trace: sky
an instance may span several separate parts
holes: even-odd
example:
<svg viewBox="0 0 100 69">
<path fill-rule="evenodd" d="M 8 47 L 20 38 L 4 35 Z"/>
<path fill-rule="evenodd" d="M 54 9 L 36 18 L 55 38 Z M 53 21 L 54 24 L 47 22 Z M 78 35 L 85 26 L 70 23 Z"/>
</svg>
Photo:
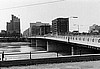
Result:
<svg viewBox="0 0 100 69">
<path fill-rule="evenodd" d="M 0 0 L 0 30 L 6 30 L 6 22 L 10 22 L 11 18 L 11 14 L 13 14 L 18 17 L 20 18 L 21 24 L 21 32 L 25 31 L 26 29 L 30 27 L 30 23 L 40 22 L 44 23 L 48 23 L 52 24 L 52 20 L 53 20 L 60 17 L 67 18 L 69 18 L 70 22 L 69 21 L 70 25 L 70 31 L 77 30 L 78 30 L 78 24 L 79 26 L 79 31 L 82 32 L 88 32 L 89 28 L 89 26 L 92 26 L 94 24 L 100 25 L 100 0 Z M 73 17 L 79 17 L 77 18 L 71 18 Z"/>
</svg>

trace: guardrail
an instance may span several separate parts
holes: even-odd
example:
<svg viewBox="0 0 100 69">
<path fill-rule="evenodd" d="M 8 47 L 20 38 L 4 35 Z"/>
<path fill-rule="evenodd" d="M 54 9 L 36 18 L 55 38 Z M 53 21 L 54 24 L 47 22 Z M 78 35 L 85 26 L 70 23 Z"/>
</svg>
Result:
<svg viewBox="0 0 100 69">
<path fill-rule="evenodd" d="M 89 61 L 95 61 L 100 60 L 100 54 L 91 54 L 77 55 L 71 55 L 61 56 L 61 57 L 57 55 L 57 54 L 56 52 L 56 57 L 52 57 L 51 59 L 51 57 L 47 58 L 48 57 L 44 58 L 41 58 L 37 59 L 39 58 L 33 59 L 32 57 L 32 53 L 28 54 L 30 55 L 31 54 L 30 58 L 22 60 L 8 61 L 0 61 L 0 67 L 4 67 L 15 66 L 21 66 L 26 65 L 24 66 L 28 65 L 32 65 L 36 64 L 34 65 L 39 64 L 44 64 L 55 63 L 59 63 L 72 62 L 76 62 Z M 27 54 L 26 52 L 25 54 Z M 17 54 L 18 54 L 18 53 L 17 52 Z M 7 55 L 8 55 L 8 54 L 7 53 Z M 14 54 L 13 53 L 13 55 L 14 55 Z"/>
<path fill-rule="evenodd" d="M 51 58 L 58 57 L 58 52 L 54 53 L 56 52 L 34 52 L 20 53 L 6 53 L 2 52 L 4 53 L 0 54 L 0 58 L 1 56 L 0 61 L 5 61 L 18 60 L 31 59 L 36 59 L 47 58 Z"/>
</svg>

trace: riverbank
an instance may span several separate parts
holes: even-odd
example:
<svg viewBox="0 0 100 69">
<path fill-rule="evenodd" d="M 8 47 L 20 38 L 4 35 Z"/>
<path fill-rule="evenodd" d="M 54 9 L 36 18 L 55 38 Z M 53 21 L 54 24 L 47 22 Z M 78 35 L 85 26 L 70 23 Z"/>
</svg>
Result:
<svg viewBox="0 0 100 69">
<path fill-rule="evenodd" d="M 5 67 L 16 66 L 21 66 L 32 65 L 43 64 L 47 64 L 58 63 L 62 63 L 73 62 L 77 62 L 90 61 L 95 61 L 100 60 L 100 54 L 97 54 L 93 55 L 83 55 L 79 56 L 81 55 L 72 56 L 58 57 L 50 58 L 46 58 L 32 59 L 19 60 L 9 61 L 0 61 L 1 65 L 1 67 Z"/>
</svg>

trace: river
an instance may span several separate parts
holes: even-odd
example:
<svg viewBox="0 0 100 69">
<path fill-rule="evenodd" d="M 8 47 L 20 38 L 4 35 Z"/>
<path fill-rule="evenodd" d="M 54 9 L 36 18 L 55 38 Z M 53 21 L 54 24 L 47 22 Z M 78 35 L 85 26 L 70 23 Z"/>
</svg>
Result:
<svg viewBox="0 0 100 69">
<path fill-rule="evenodd" d="M 44 51 L 44 49 L 40 47 L 36 47 L 32 45 L 30 44 L 32 43 L 26 42 L 0 42 L 0 53 L 4 51 L 6 53 L 17 53 L 15 52 L 21 53 L 30 52 L 34 52 L 38 50 L 39 52 L 40 50 Z"/>
<path fill-rule="evenodd" d="M 5 52 L 4 53 L 4 61 L 17 60 L 30 59 L 30 51 L 31 53 L 31 59 L 44 58 L 51 58 L 49 57 L 53 58 L 51 57 L 57 57 L 56 54 L 57 53 L 50 53 L 52 52 L 48 53 L 47 52 L 44 48 L 40 47 L 37 47 L 28 42 L 0 42 L 0 57 L 1 57 L 1 53 Z M 1 62 L 1 58 L 0 59 Z M 41 52 L 43 53 L 40 53 Z"/>
</svg>

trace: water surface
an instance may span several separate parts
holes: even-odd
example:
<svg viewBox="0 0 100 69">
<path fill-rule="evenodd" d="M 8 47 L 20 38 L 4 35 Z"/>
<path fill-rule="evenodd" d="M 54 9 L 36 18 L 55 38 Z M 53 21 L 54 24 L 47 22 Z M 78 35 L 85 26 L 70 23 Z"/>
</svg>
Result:
<svg viewBox="0 0 100 69">
<path fill-rule="evenodd" d="M 15 52 L 21 53 L 30 52 L 34 52 L 38 50 L 44 50 L 42 51 L 46 50 L 41 47 L 37 47 L 30 44 L 32 43 L 26 42 L 0 42 L 0 53 L 4 51 L 6 53 L 17 53 Z"/>
</svg>

